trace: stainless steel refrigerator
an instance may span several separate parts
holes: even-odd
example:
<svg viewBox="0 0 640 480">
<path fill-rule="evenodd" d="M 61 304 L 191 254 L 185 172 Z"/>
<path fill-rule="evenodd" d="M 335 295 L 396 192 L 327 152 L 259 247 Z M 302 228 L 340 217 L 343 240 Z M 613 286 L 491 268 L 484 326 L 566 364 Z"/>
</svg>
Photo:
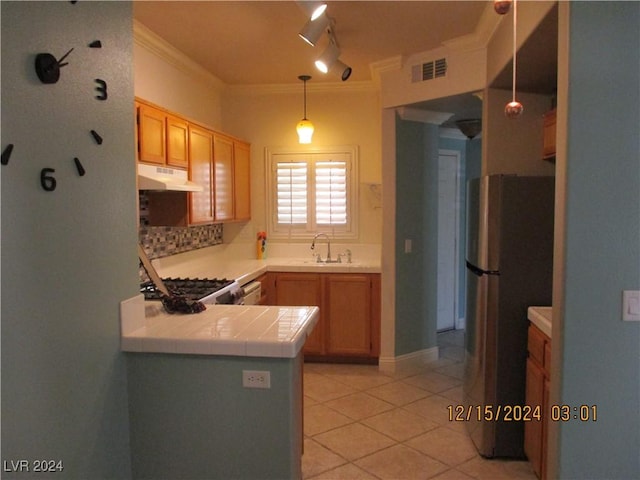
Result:
<svg viewBox="0 0 640 480">
<path fill-rule="evenodd" d="M 527 346 L 527 307 L 533 305 L 551 305 L 553 250 L 554 177 L 529 177 L 510 175 L 491 175 L 469 181 L 467 189 L 467 282 L 464 383 L 463 388 L 464 419 L 470 435 L 480 454 L 486 457 L 524 457 L 524 425 L 522 421 L 504 421 L 503 412 L 507 412 L 511 407 L 524 405 Z M 498 414 L 500 408 L 500 417 L 497 421 L 490 418 Z"/>
</svg>

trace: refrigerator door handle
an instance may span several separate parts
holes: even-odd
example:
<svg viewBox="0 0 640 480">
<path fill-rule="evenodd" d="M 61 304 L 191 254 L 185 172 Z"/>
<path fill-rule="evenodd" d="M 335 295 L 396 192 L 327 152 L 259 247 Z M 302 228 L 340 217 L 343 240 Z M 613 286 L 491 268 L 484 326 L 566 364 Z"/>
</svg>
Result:
<svg viewBox="0 0 640 480">
<path fill-rule="evenodd" d="M 479 277 L 483 275 L 500 275 L 500 274 L 499 270 L 484 270 L 474 265 L 468 261 L 466 261 L 466 267 L 475 275 Z"/>
</svg>

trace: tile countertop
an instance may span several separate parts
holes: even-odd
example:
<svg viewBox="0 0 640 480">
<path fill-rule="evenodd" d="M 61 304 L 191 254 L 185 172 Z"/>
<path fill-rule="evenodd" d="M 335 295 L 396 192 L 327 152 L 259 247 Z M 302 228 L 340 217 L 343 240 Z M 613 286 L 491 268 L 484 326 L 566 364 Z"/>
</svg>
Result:
<svg viewBox="0 0 640 480">
<path fill-rule="evenodd" d="M 295 358 L 302 348 L 306 339 L 318 321 L 319 311 L 318 307 L 292 307 L 225 305 L 208 305 L 205 311 L 195 314 L 169 314 L 165 312 L 160 302 L 145 302 L 143 294 L 121 302 L 121 321 L 122 327 L 121 350 L 129 352 L 162 353 L 290 358 Z"/>
<path fill-rule="evenodd" d="M 319 310 L 316 306 L 301 307 L 267 306 L 208 305 L 204 312 L 188 315 L 166 313 L 160 302 L 145 302 L 142 294 L 121 302 L 121 350 L 131 352 L 250 356 L 292 358 L 300 352 L 308 335 L 318 321 Z M 360 273 L 381 273 L 380 261 L 371 258 L 380 256 L 360 255 L 351 263 L 319 264 L 313 261 L 310 255 L 304 256 L 309 246 L 290 249 L 297 257 L 274 257 L 263 260 L 247 259 L 235 254 L 225 245 L 200 249 L 177 255 L 155 259 L 152 263 L 162 278 L 224 278 L 237 280 L 239 284 L 243 285 L 269 271 L 289 272 Z"/>
<path fill-rule="evenodd" d="M 546 335 L 551 339 L 552 321 L 552 307 L 546 306 L 530 306 L 527 311 L 528 319 L 542 331 Z"/>
<path fill-rule="evenodd" d="M 381 273 L 381 263 L 379 259 L 364 258 L 356 257 L 352 263 L 336 263 L 326 264 L 314 262 L 310 257 L 274 257 L 263 260 L 247 259 L 240 259 L 229 256 L 209 253 L 216 247 L 209 249 L 202 249 L 182 254 L 152 260 L 152 262 L 162 278 L 172 277 L 177 278 L 224 278 L 237 280 L 241 286 L 269 271 L 287 272 L 342 273 Z"/>
</svg>

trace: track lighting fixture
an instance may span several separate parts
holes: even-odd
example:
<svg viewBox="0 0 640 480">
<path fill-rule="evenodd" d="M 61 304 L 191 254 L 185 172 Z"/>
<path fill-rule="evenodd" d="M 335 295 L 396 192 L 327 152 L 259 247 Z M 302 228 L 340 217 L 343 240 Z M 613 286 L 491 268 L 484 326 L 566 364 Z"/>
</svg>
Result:
<svg viewBox="0 0 640 480">
<path fill-rule="evenodd" d="M 324 31 L 328 28 L 330 20 L 324 13 L 317 18 L 308 20 L 303 29 L 299 32 L 299 36 L 306 42 L 312 46 L 314 46 Z"/>
<path fill-rule="evenodd" d="M 306 1 L 297 1 L 298 6 L 302 9 L 311 21 L 315 20 L 323 14 L 327 7 L 327 5 L 325 2 L 315 1 Z"/>
<path fill-rule="evenodd" d="M 324 31 L 326 32 L 329 40 L 328 45 L 322 54 L 315 62 L 316 68 L 321 72 L 325 74 L 334 69 L 339 72 L 342 81 L 346 81 L 351 76 L 352 68 L 339 60 L 341 52 L 335 34 L 335 20 L 328 16 L 325 11 L 327 5 L 321 2 L 297 1 L 298 5 L 311 16 L 299 34 L 302 39 L 314 47 Z M 316 6 L 311 4 L 320 4 L 321 12 L 317 15 L 318 10 L 311 10 Z"/>
<path fill-rule="evenodd" d="M 320 57 L 315 61 L 316 68 L 321 72 L 326 74 L 338 59 L 340 55 L 340 50 L 337 45 L 333 36 L 330 39 L 329 45 L 327 47 Z"/>
<path fill-rule="evenodd" d="M 298 123 L 296 128 L 298 135 L 300 144 L 310 144 L 314 131 L 314 127 L 312 123 L 306 118 L 306 82 L 312 78 L 311 76 L 307 75 L 300 75 L 298 78 L 303 81 L 304 87 L 304 110 L 303 119 Z"/>
<path fill-rule="evenodd" d="M 340 71 L 341 80 L 344 81 L 348 80 L 352 72 L 352 68 L 344 63 L 338 59 L 333 65 L 333 69 L 338 71 L 339 73 Z"/>
</svg>

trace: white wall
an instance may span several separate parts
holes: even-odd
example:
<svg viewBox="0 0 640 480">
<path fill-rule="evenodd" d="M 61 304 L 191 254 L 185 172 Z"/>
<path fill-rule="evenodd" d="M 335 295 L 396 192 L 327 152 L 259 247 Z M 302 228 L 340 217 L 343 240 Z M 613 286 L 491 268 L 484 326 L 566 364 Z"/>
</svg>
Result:
<svg viewBox="0 0 640 480">
<path fill-rule="evenodd" d="M 136 22 L 134 26 L 134 46 L 133 55 L 134 77 L 134 90 L 136 96 L 182 115 L 191 120 L 201 122 L 214 129 L 222 129 L 221 102 L 221 95 L 224 85 L 215 77 L 142 25 Z"/>
</svg>

